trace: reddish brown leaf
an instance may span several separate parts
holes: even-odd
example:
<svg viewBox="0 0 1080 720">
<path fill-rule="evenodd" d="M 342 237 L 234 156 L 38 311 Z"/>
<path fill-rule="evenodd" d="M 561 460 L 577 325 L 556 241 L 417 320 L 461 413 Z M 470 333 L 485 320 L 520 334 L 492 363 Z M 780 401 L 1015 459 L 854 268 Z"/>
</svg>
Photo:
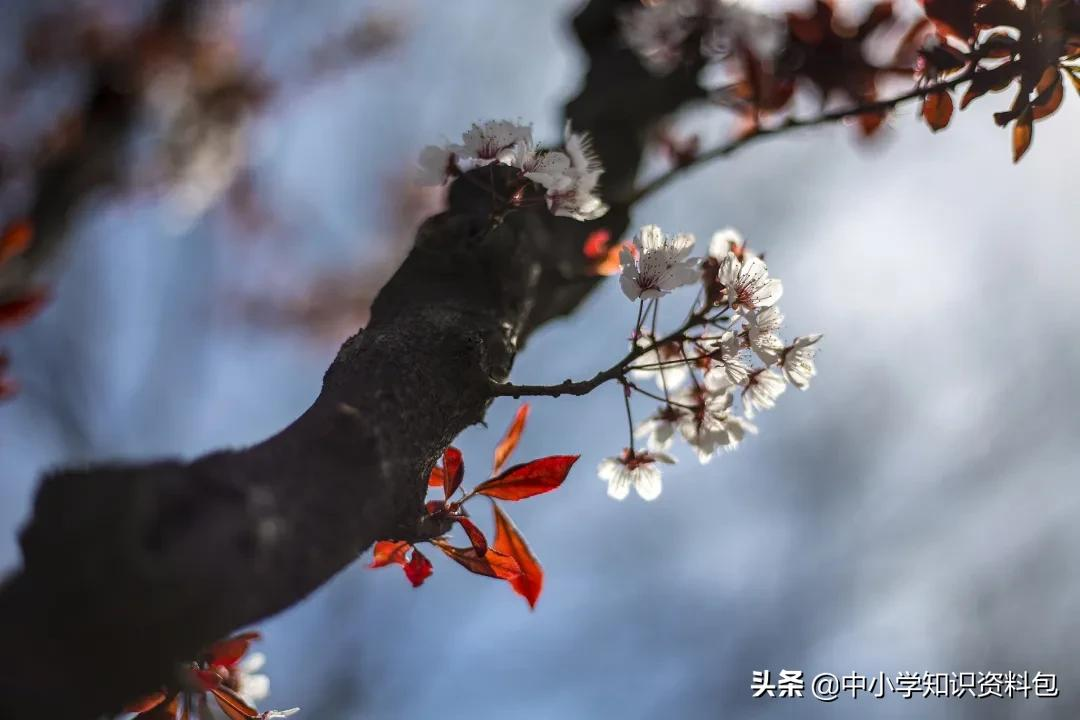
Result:
<svg viewBox="0 0 1080 720">
<path fill-rule="evenodd" d="M 501 470 L 519 442 L 524 429 L 530 410 L 528 403 L 523 403 L 518 409 L 511 424 L 497 446 L 494 454 L 493 475 Z"/>
<path fill-rule="evenodd" d="M 433 567 L 430 561 L 417 549 L 413 548 L 411 557 L 409 561 L 403 565 L 405 575 L 414 587 L 419 587 L 433 572 Z"/>
<path fill-rule="evenodd" d="M 190 671 L 190 678 L 186 684 L 200 688 L 204 691 L 210 691 L 222 684 L 223 680 L 223 676 L 218 671 L 209 669 L 195 668 Z"/>
<path fill-rule="evenodd" d="M 521 570 L 521 574 L 509 581 L 515 592 L 524 597 L 533 609 L 542 590 L 543 580 L 542 568 L 523 537 L 512 521 L 497 504 L 492 502 L 495 521 L 495 535 L 493 547 L 497 551 L 513 558 Z"/>
<path fill-rule="evenodd" d="M 551 491 L 561 485 L 573 465 L 580 456 L 550 456 L 512 467 L 497 476 L 482 483 L 474 489 L 474 493 L 505 500 L 515 501 Z"/>
<path fill-rule="evenodd" d="M 368 567 L 373 569 L 383 567 L 392 564 L 405 565 L 407 553 L 411 546 L 410 543 L 403 541 L 379 541 L 375 543 L 373 550 L 373 561 Z"/>
<path fill-rule="evenodd" d="M 464 465 L 461 452 L 457 448 L 448 447 L 443 456 L 443 485 L 445 498 L 449 499 L 460 486 L 463 479 L 464 471 Z"/>
<path fill-rule="evenodd" d="M 857 115 L 857 120 L 861 131 L 864 137 L 871 137 L 883 126 L 886 115 L 884 112 L 870 112 Z"/>
<path fill-rule="evenodd" d="M 208 664 L 229 667 L 236 665 L 247 652 L 251 643 L 261 637 L 258 632 L 245 632 L 224 640 L 219 641 L 207 648 L 204 654 Z"/>
<path fill-rule="evenodd" d="M 1060 72 L 1055 66 L 1047 68 L 1037 88 L 1038 95 L 1033 102 L 1033 120 L 1037 121 L 1051 115 L 1058 110 L 1064 98 L 1064 86 Z"/>
<path fill-rule="evenodd" d="M 1033 139 L 1033 111 L 1029 105 L 1015 122 L 1012 135 L 1013 153 L 1014 162 L 1018 162 L 1029 149 Z"/>
<path fill-rule="evenodd" d="M 988 92 L 1002 90 L 1011 83 L 1019 69 L 1019 63 L 1008 62 L 988 70 L 981 69 L 974 75 L 960 104 L 960 108 L 964 109 L 974 100 L 984 95 Z"/>
<path fill-rule="evenodd" d="M 953 100 L 948 92 L 942 91 L 927 95 L 923 101 L 922 114 L 930 128 L 935 132 L 940 131 L 949 125 L 954 109 Z"/>
<path fill-rule="evenodd" d="M 0 304 L 0 328 L 8 328 L 17 326 L 23 323 L 39 312 L 48 301 L 48 294 L 43 290 L 34 290 L 21 297 Z"/>
<path fill-rule="evenodd" d="M 598 276 L 611 276 L 621 271 L 621 252 L 626 243 L 621 243 L 613 246 L 606 251 L 606 254 L 595 260 L 590 265 L 587 272 L 591 275 Z"/>
<path fill-rule="evenodd" d="M 607 247 L 610 241 L 611 235 L 610 231 L 606 229 L 598 229 L 588 234 L 583 249 L 583 253 L 586 258 L 592 260 L 596 260 L 607 255 Z"/>
<path fill-rule="evenodd" d="M 474 547 L 462 548 L 456 548 L 441 540 L 434 540 L 434 544 L 449 557 L 473 573 L 500 579 L 509 580 L 519 575 L 521 571 L 516 561 L 511 557 L 490 548 L 481 556 Z"/>
<path fill-rule="evenodd" d="M 259 712 L 235 693 L 227 688 L 221 686 L 211 690 L 220 708 L 230 720 L 251 720 L 259 718 Z"/>
<path fill-rule="evenodd" d="M 476 551 L 478 555 L 482 556 L 487 552 L 488 546 L 487 540 L 483 533 L 472 521 L 467 518 L 462 517 L 456 519 L 466 533 L 473 547 Z"/>
<path fill-rule="evenodd" d="M 980 55 L 985 58 L 989 58 L 998 59 L 1011 57 L 1019 52 L 1018 45 L 1018 40 L 1005 32 L 994 32 L 979 43 Z"/>
<path fill-rule="evenodd" d="M 1009 27 L 1020 28 L 1024 26 L 1026 18 L 1025 11 L 1011 0 L 988 0 L 981 3 L 976 3 L 978 6 L 975 13 L 976 22 L 987 27 Z M 941 2 L 946 3 L 956 0 L 941 0 Z M 965 3 L 970 3 L 970 0 L 964 0 Z"/>
<path fill-rule="evenodd" d="M 0 265 L 21 254 L 30 246 L 33 236 L 33 229 L 30 221 L 22 220 L 13 223 L 6 228 L 0 236 Z"/>
<path fill-rule="evenodd" d="M 444 471 L 440 466 L 436 465 L 432 470 L 430 476 L 429 475 L 428 487 L 444 487 L 445 478 Z"/>
<path fill-rule="evenodd" d="M 965 41 L 971 37 L 974 31 L 974 17 L 977 4 L 976 0 L 922 0 L 926 14 L 933 22 L 940 33 L 953 36 Z"/>
</svg>

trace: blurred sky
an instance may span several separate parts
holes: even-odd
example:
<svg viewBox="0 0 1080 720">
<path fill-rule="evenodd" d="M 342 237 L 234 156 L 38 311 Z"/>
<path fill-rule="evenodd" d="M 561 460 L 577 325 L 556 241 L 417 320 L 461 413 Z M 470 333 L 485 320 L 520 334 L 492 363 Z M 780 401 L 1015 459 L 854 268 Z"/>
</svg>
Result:
<svg viewBox="0 0 1080 720">
<path fill-rule="evenodd" d="M 789 389 L 740 449 L 701 467 L 683 445 L 657 502 L 609 501 L 593 469 L 626 442 L 619 390 L 612 385 L 582 399 L 537 399 L 517 458 L 579 451 L 583 458 L 561 491 L 511 509 L 546 568 L 546 588 L 535 613 L 507 589 L 435 558 L 436 574 L 417 591 L 394 569 L 371 572 L 356 564 L 299 606 L 264 624 L 274 707 L 300 705 L 310 718 L 619 718 L 1076 717 L 1079 676 L 1072 661 L 1080 591 L 1074 550 L 1080 542 L 1080 437 L 1076 227 L 1077 97 L 1037 129 L 1033 150 L 1013 167 L 1007 135 L 989 117 L 1009 100 L 993 95 L 959 114 L 950 129 L 934 137 L 906 106 L 872 147 L 856 141 L 854 128 L 834 127 L 768 140 L 688 177 L 637 209 L 634 221 L 697 234 L 702 246 L 715 228 L 737 226 L 783 280 L 787 336 L 824 331 L 818 376 L 805 394 Z M 37 475 L 56 464 L 196 453 L 260 440 L 294 419 L 313 400 L 336 345 L 243 323 L 232 288 L 256 286 L 268 263 L 243 266 L 216 209 L 179 232 L 158 199 L 143 198 L 91 207 L 79 229 L 47 313 L 5 340 L 26 390 L 0 410 L 0 569 L 17 565 L 16 527 L 25 519 Z M 518 3 L 472 0 L 379 3 L 344 0 L 304 5 L 271 0 L 241 16 L 245 50 L 275 73 L 333 29 L 377 10 L 405 21 L 403 44 L 275 108 L 255 126 L 252 157 L 263 191 L 281 215 L 297 217 L 294 247 L 272 271 L 300 281 L 340 265 L 387 262 L 380 221 L 386 177 L 402 175 L 422 144 L 455 136 L 476 118 L 507 117 L 533 121 L 540 138 L 558 136 L 561 103 L 575 91 L 582 63 L 564 20 L 577 2 Z M 1059 673 L 1063 697 L 1052 700 L 750 700 L 751 670 L 782 668 L 821 672 L 1040 670 Z M 588 376 L 622 353 L 634 309 L 610 281 L 570 319 L 543 327 L 515 363 L 516 382 L 541 382 Z M 470 482 L 479 480 L 516 403 L 506 398 L 492 406 L 488 428 L 472 428 L 460 438 Z"/>
</svg>

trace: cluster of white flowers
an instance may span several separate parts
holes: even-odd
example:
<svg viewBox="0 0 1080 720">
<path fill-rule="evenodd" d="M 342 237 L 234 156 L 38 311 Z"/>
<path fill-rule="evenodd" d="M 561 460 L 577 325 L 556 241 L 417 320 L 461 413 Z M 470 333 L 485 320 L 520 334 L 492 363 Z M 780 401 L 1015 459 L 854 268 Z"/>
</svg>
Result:
<svg viewBox="0 0 1080 720">
<path fill-rule="evenodd" d="M 265 664 L 267 656 L 260 652 L 253 652 L 241 661 L 234 670 L 234 675 L 231 679 L 235 686 L 235 690 L 245 701 L 254 706 L 266 699 L 270 692 L 270 681 L 267 675 L 260 672 Z"/>
<path fill-rule="evenodd" d="M 493 120 L 473 125 L 462 135 L 462 143 L 426 147 L 421 151 L 419 181 L 425 184 L 441 185 L 450 178 L 474 168 L 496 163 L 520 169 L 523 180 L 535 183 L 544 189 L 547 206 L 553 214 L 581 220 L 592 220 L 605 214 L 609 208 L 598 197 L 599 180 L 603 170 L 586 133 L 573 133 L 569 121 L 565 128 L 563 150 L 542 148 L 534 143 L 531 126 Z"/>
<path fill-rule="evenodd" d="M 632 300 L 645 300 L 656 299 L 667 294 L 676 288 L 694 283 L 699 277 L 697 262 L 688 257 L 695 243 L 694 236 L 687 234 L 665 235 L 657 225 L 647 225 L 633 238 L 633 244 L 622 248 L 620 255 L 622 270 L 620 283 L 624 293 Z"/>
<path fill-rule="evenodd" d="M 647 501 L 660 495 L 661 479 L 657 461 L 669 463 L 675 460 L 666 454 L 678 434 L 692 447 L 701 463 L 707 463 L 720 451 L 734 450 L 747 435 L 758 432 L 751 420 L 762 411 L 772 408 L 789 383 L 803 391 L 816 373 L 815 358 L 821 334 L 798 337 L 788 345 L 779 334 L 784 319 L 777 306 L 783 290 L 781 281 L 770 277 L 764 259 L 747 249 L 741 237 L 731 229 L 714 234 L 706 259 L 688 258 L 695 242 L 692 235 L 665 236 L 656 226 L 645 226 L 623 255 L 622 290 L 632 300 L 655 300 L 678 287 L 702 283 L 705 306 L 695 306 L 689 330 L 665 339 L 638 331 L 634 349 L 640 352 L 629 365 L 631 379 L 654 379 L 666 402 L 650 417 L 634 429 L 635 437 L 646 439 L 647 451 L 628 449 L 618 456 L 605 459 L 599 469 L 600 477 L 608 482 L 608 494 L 617 499 L 625 499 L 631 486 Z"/>
<path fill-rule="evenodd" d="M 622 39 L 641 59 L 646 68 L 658 75 L 668 75 L 687 57 L 688 43 L 692 38 L 700 38 L 699 54 L 705 58 L 728 57 L 736 43 L 750 47 L 760 56 L 773 54 L 780 43 L 779 25 L 775 20 L 748 6 L 744 0 L 654 0 L 636 7 L 620 16 Z"/>
</svg>

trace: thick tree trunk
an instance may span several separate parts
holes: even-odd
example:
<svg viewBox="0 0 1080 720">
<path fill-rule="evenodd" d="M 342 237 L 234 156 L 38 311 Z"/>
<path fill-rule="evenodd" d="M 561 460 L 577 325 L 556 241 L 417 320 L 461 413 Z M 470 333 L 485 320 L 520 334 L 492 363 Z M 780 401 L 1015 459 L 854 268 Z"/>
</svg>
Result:
<svg viewBox="0 0 1080 720">
<path fill-rule="evenodd" d="M 369 326 L 343 345 L 314 404 L 282 432 L 251 448 L 218 452 L 189 463 L 166 461 L 141 465 L 112 465 L 59 472 L 42 481 L 31 522 L 22 535 L 24 567 L 0 589 L 0 718 L 93 718 L 169 679 L 175 665 L 210 642 L 293 605 L 352 562 L 377 539 L 421 539 L 434 530 L 420 525 L 427 473 L 443 449 L 465 427 L 482 420 L 491 398 L 489 381 L 506 379 L 515 354 L 530 332 L 544 322 L 572 311 L 597 283 L 588 273 L 581 249 L 589 231 L 606 227 L 617 239 L 626 229 L 628 207 L 616 207 L 598 222 L 586 224 L 549 216 L 544 210 L 517 211 L 493 223 L 486 193 L 465 180 L 452 187 L 449 209 L 424 223 L 411 254 L 375 300 Z M 591 130 L 605 167 L 608 194 L 625 196 L 635 177 L 646 136 L 658 120 L 697 93 L 692 69 L 661 80 L 649 77 L 617 40 L 613 0 L 594 0 L 575 23 L 592 65 L 582 92 L 567 108 L 576 129 Z"/>
</svg>

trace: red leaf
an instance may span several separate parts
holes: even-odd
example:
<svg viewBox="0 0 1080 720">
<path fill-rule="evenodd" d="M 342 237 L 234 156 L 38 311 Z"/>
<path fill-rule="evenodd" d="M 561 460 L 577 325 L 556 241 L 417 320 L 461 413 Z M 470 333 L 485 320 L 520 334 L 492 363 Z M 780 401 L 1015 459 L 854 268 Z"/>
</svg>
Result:
<svg viewBox="0 0 1080 720">
<path fill-rule="evenodd" d="M 405 575 L 414 587 L 419 587 L 433 572 L 433 568 L 431 563 L 418 549 L 413 548 L 411 557 L 409 561 L 403 565 Z"/>
<path fill-rule="evenodd" d="M 436 540 L 432 542 L 449 557 L 473 573 L 500 579 L 509 580 L 520 574 L 520 568 L 513 558 L 490 548 L 482 555 L 478 553 L 474 547 L 464 548 L 456 548 L 441 540 Z"/>
<path fill-rule="evenodd" d="M 0 304 L 0 328 L 10 328 L 21 324 L 41 310 L 48 300 L 48 294 L 43 290 L 32 290 L 23 296 Z"/>
<path fill-rule="evenodd" d="M 923 101 L 922 114 L 930 128 L 935 132 L 939 131 L 947 127 L 953 114 L 954 108 L 952 97 L 948 92 L 942 91 L 928 94 Z"/>
<path fill-rule="evenodd" d="M 519 442 L 524 429 L 530 410 L 528 403 L 523 403 L 518 409 L 513 420 L 506 433 L 497 446 L 494 455 L 493 474 L 498 473 L 514 450 Z"/>
<path fill-rule="evenodd" d="M 968 89 L 962 99 L 960 107 L 964 109 L 974 100 L 989 92 L 1002 90 L 1010 84 L 1018 71 L 1018 63 L 1008 62 L 988 70 L 981 70 L 974 75 Z"/>
<path fill-rule="evenodd" d="M 609 248 L 601 257 L 597 258 L 591 262 L 587 270 L 588 274 L 595 276 L 610 276 L 616 274 L 621 271 L 621 251 L 628 244 L 620 243 Z M 628 247 L 634 248 L 633 244 Z"/>
<path fill-rule="evenodd" d="M 487 552 L 488 546 L 486 538 L 480 529 L 470 520 L 464 517 L 459 517 L 457 521 L 466 533 L 473 547 L 481 557 Z"/>
<path fill-rule="evenodd" d="M 436 465 L 432 470 L 428 482 L 428 487 L 443 487 L 445 482 L 444 477 L 444 471 L 440 466 Z"/>
<path fill-rule="evenodd" d="M 1064 98 L 1064 87 L 1061 75 L 1064 71 L 1059 71 L 1056 66 L 1051 66 L 1046 69 L 1036 89 L 1037 97 L 1032 101 L 1033 111 L 1033 120 L 1037 121 L 1051 115 L 1057 111 Z"/>
<path fill-rule="evenodd" d="M 882 111 L 870 112 L 860 114 L 857 118 L 860 129 L 864 137 L 870 137 L 876 133 L 882 126 L 886 117 L 886 113 Z"/>
<path fill-rule="evenodd" d="M 463 480 L 464 468 L 463 460 L 461 452 L 456 448 L 450 447 L 444 452 L 443 459 L 443 485 L 445 498 L 449 499 L 458 488 Z"/>
<path fill-rule="evenodd" d="M 495 517 L 495 528 L 494 549 L 514 559 L 521 570 L 521 574 L 509 581 L 515 592 L 524 597 L 533 609 L 543 588 L 543 571 L 537 559 L 512 521 L 496 503 L 492 503 Z"/>
<path fill-rule="evenodd" d="M 1014 162 L 1018 162 L 1029 149 L 1033 138 L 1033 112 L 1030 106 L 1019 116 L 1015 123 L 1012 137 Z"/>
<path fill-rule="evenodd" d="M 256 709 L 252 707 L 237 694 L 225 687 L 218 687 L 210 691 L 214 696 L 218 704 L 229 720 L 251 720 L 259 718 L 259 713 Z"/>
<path fill-rule="evenodd" d="M 223 681 L 223 677 L 217 671 L 199 668 L 195 668 L 190 670 L 187 680 L 187 684 L 197 687 L 204 691 L 211 691 L 221 685 Z"/>
<path fill-rule="evenodd" d="M 33 228 L 30 222 L 26 220 L 20 220 L 9 225 L 0 236 L 0 265 L 21 254 L 30 247 L 33 237 Z"/>
<path fill-rule="evenodd" d="M 229 667 L 235 666 L 247 652 L 251 643 L 261 637 L 258 632 L 246 632 L 215 643 L 206 649 L 204 655 L 210 665 Z"/>
<path fill-rule="evenodd" d="M 976 0 L 922 0 L 926 13 L 934 23 L 939 32 L 965 40 L 969 39 L 974 31 Z"/>
<path fill-rule="evenodd" d="M 596 260 L 607 256 L 607 247 L 611 237 L 610 231 L 606 229 L 600 229 L 591 232 L 587 237 L 583 249 L 583 253 L 586 258 L 592 260 Z"/>
<path fill-rule="evenodd" d="M 373 561 L 368 567 L 373 569 L 383 567 L 392 564 L 404 565 L 406 561 L 406 556 L 411 544 L 404 541 L 379 541 L 375 543 L 373 551 Z"/>
<path fill-rule="evenodd" d="M 561 485 L 573 465 L 579 458 L 578 454 L 569 456 L 550 456 L 512 467 L 495 477 L 482 483 L 473 490 L 473 494 L 480 494 L 499 499 L 515 501 L 551 491 Z"/>
</svg>

